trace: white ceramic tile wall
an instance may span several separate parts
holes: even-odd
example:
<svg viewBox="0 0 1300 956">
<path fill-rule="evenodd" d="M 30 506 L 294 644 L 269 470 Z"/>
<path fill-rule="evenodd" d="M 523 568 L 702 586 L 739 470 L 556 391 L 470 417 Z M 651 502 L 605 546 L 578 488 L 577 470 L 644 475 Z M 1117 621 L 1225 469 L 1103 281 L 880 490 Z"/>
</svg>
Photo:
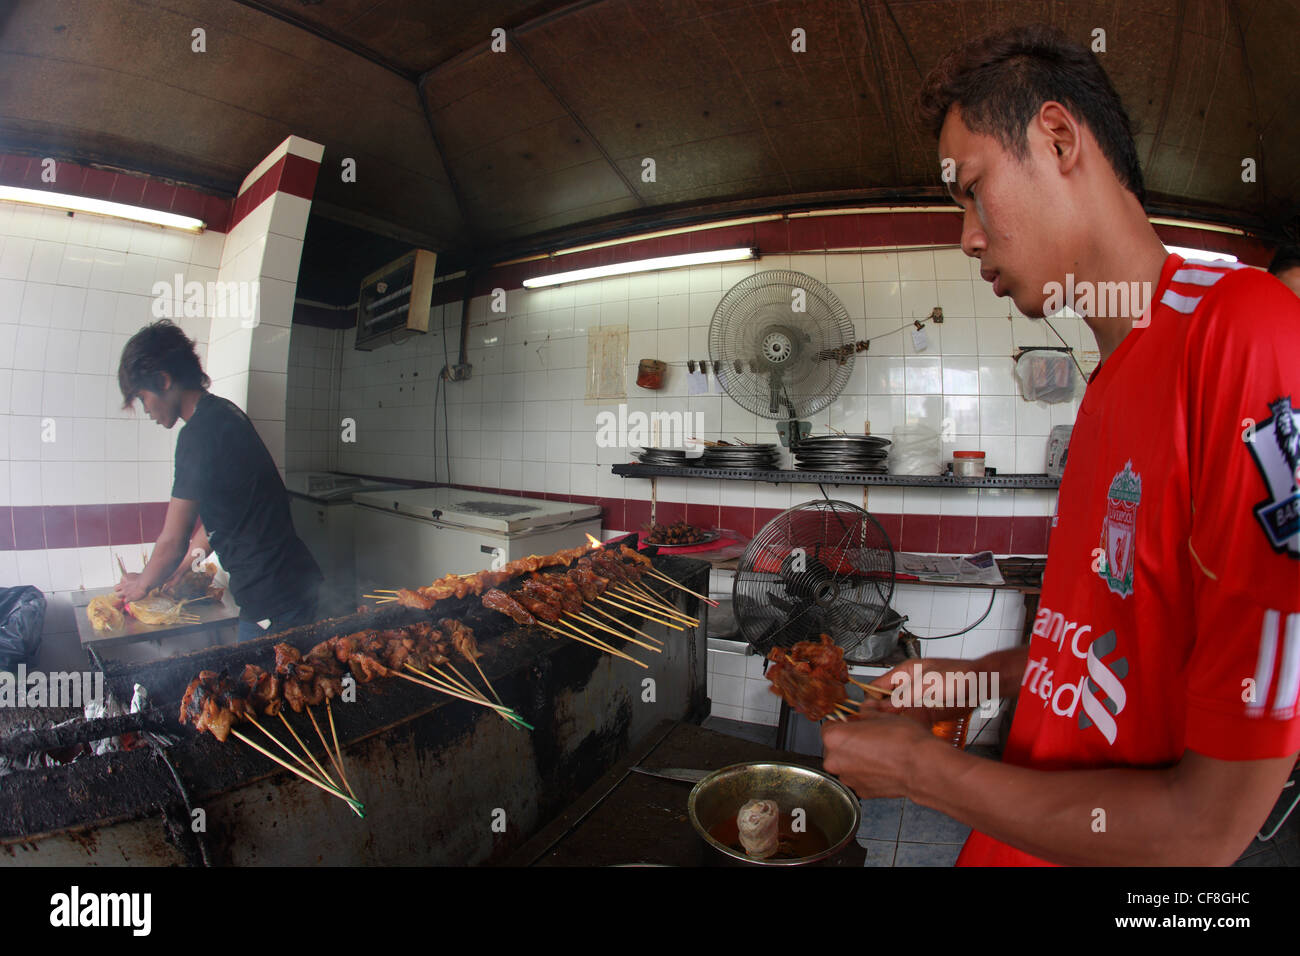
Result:
<svg viewBox="0 0 1300 956">
<path fill-rule="evenodd" d="M 170 493 L 176 430 L 164 430 L 138 411 L 123 411 L 116 378 L 118 360 L 129 336 L 156 319 L 154 284 L 214 280 L 225 236 L 217 231 L 194 236 L 165 228 L 0 202 L 0 506 L 79 505 L 166 501 Z M 119 553 L 131 568 L 141 565 L 142 547 L 134 545 L 120 548 L 99 547 L 0 552 L 0 588 L 28 583 L 51 593 L 45 629 L 48 641 L 75 629 L 65 591 L 112 585 Z M 197 343 L 200 359 L 206 363 L 209 338 L 208 318 L 177 314 L 174 321 Z"/>
<path fill-rule="evenodd" d="M 290 471 L 325 471 L 334 469 L 338 440 L 341 434 L 337 413 L 339 372 L 343 336 L 335 331 L 298 324 L 293 326 L 289 345 L 286 414 L 286 469 Z"/>
<path fill-rule="evenodd" d="M 123 411 L 116 379 L 117 364 L 128 337 L 155 319 L 153 283 L 213 279 L 223 237 L 215 232 L 196 237 L 161 228 L 0 202 L 0 410 L 0 505 L 60 505 L 165 500 L 169 491 L 176 429 L 164 430 L 137 411 Z M 205 358 L 209 333 L 207 319 L 179 316 L 176 322 L 197 341 L 201 358 Z"/>
<path fill-rule="evenodd" d="M 996 296 L 959 249 L 765 257 L 757 263 L 704 266 L 540 290 L 507 292 L 505 313 L 490 312 L 488 296 L 470 302 L 470 381 L 447 384 L 451 478 L 456 483 L 536 491 L 632 498 L 649 496 L 648 482 L 614 477 L 609 465 L 629 459 L 628 449 L 597 447 L 597 415 L 617 411 L 618 403 L 589 405 L 584 401 L 588 330 L 608 325 L 627 327 L 626 402 L 629 411 L 700 413 L 704 435 L 773 441 L 775 426 L 719 394 L 687 396 L 685 361 L 707 357 L 707 331 L 714 309 L 727 289 L 757 270 L 792 267 L 827 282 L 849 312 L 859 338 L 880 336 L 858 360 L 848 386 L 831 407 L 813 417 L 814 428 L 860 431 L 867 420 L 877 435 L 922 419 L 951 426 L 943 451 L 977 446 L 1000 471 L 1043 471 L 1050 427 L 1073 422 L 1078 403 L 1050 406 L 1026 402 L 1018 396 L 1009 355 L 1016 346 L 1056 343 L 1042 322 L 1030 322 Z M 332 333 L 342 352 L 339 413 L 357 418 L 357 442 L 348 446 L 325 436 L 342 468 L 416 479 L 447 478 L 441 415 L 433 416 L 437 370 L 458 351 L 459 304 L 435 310 L 430 334 L 367 353 L 354 351 L 351 332 Z M 873 489 L 873 509 L 954 514 L 1051 514 L 1055 494 L 1039 492 L 937 492 L 918 489 Z M 675 479 L 659 483 L 660 500 L 781 508 L 817 494 L 812 486 L 756 486 Z M 654 356 L 672 364 L 663 390 L 650 393 L 634 385 L 637 361 Z M 931 345 L 918 353 L 909 333 L 912 319 L 927 316 L 936 304 L 945 311 L 945 323 L 925 327 Z M 1052 322 L 1068 343 L 1081 350 L 1094 344 L 1079 319 L 1063 315 Z M 334 355 L 317 347 L 305 356 L 325 376 Z M 289 448 L 316 448 L 317 438 L 290 434 Z"/>
</svg>

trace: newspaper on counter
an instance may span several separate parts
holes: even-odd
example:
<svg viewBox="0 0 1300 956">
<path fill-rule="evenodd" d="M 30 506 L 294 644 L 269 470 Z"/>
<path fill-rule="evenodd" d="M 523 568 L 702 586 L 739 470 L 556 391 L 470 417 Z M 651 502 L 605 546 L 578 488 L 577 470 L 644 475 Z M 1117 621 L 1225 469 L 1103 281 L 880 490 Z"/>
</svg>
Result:
<svg viewBox="0 0 1300 956">
<path fill-rule="evenodd" d="M 1004 585 L 1005 581 L 1000 574 L 991 551 L 985 551 L 966 556 L 925 554 L 901 552 L 896 553 L 896 575 L 914 577 L 924 583 L 943 583 L 969 585 Z"/>
</svg>

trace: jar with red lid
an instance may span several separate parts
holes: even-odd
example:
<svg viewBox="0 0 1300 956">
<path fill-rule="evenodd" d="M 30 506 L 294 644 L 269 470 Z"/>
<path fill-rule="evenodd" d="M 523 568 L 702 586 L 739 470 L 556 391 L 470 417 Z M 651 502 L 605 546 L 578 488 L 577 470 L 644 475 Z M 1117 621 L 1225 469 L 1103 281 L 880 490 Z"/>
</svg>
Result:
<svg viewBox="0 0 1300 956">
<path fill-rule="evenodd" d="M 952 472 L 954 477 L 961 478 L 977 478 L 985 476 L 985 453 L 981 451 L 953 451 Z"/>
</svg>

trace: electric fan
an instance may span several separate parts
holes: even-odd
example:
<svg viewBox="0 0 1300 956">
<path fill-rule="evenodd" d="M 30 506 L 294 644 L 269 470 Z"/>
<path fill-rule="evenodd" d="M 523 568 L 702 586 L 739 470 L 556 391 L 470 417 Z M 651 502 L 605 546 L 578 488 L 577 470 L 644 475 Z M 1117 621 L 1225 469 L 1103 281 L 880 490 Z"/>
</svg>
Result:
<svg viewBox="0 0 1300 956">
<path fill-rule="evenodd" d="M 810 432 L 809 422 L 799 420 L 828 407 L 849 381 L 853 369 L 855 352 L 853 324 L 842 304 L 826 286 L 810 275 L 790 270 L 770 270 L 756 273 L 736 284 L 724 295 L 713 316 L 709 330 L 709 352 L 725 392 L 743 408 L 763 417 L 780 420 L 777 428 L 783 444 L 794 448 Z"/>
<path fill-rule="evenodd" d="M 872 634 L 888 610 L 895 579 L 894 550 L 885 531 L 867 511 L 839 500 L 814 500 L 786 510 L 767 524 L 752 540 L 736 569 L 733 587 L 733 611 L 742 637 L 759 653 L 766 655 L 774 646 L 785 647 L 826 634 L 847 653 Z"/>
</svg>

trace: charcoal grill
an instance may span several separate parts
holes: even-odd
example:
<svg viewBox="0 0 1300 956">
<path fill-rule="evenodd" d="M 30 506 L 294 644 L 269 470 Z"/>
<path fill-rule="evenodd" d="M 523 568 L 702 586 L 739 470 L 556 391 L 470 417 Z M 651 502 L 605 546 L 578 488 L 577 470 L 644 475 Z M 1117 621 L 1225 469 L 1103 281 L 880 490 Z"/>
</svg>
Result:
<svg viewBox="0 0 1300 956">
<path fill-rule="evenodd" d="M 148 664 L 104 664 L 106 683 L 118 701 L 130 700 L 135 682 L 144 685 L 161 714 L 154 726 L 182 738 L 162 756 L 148 748 L 84 758 L 60 767 L 15 772 L 0 781 L 0 865 L 173 864 L 258 865 L 452 865 L 484 863 L 503 858 L 570 803 L 661 719 L 699 720 L 708 712 L 705 686 L 707 606 L 683 592 L 668 588 L 667 598 L 702 621 L 700 627 L 679 632 L 619 614 L 665 642 L 663 654 L 646 655 L 649 671 L 534 628 L 518 628 L 509 618 L 483 608 L 477 598 L 449 599 L 430 612 L 393 605 L 300 627 L 240 645 L 216 647 Z M 428 620 L 455 617 L 474 629 L 485 656 L 479 662 L 502 698 L 536 728 L 532 734 L 513 728 L 490 711 L 393 678 L 357 685 L 357 702 L 333 706 L 349 778 L 367 809 L 361 821 L 344 805 L 233 739 L 224 744 L 175 722 L 184 687 L 203 669 L 241 674 L 246 663 L 272 667 L 274 645 L 285 641 L 304 651 L 331 636 Z M 655 569 L 696 592 L 708 589 L 708 564 L 688 558 L 655 556 Z M 644 701 L 645 677 L 655 680 L 654 701 Z M 199 833 L 191 823 L 199 816 L 206 827 Z M 290 714 L 301 734 L 304 719 Z"/>
</svg>

